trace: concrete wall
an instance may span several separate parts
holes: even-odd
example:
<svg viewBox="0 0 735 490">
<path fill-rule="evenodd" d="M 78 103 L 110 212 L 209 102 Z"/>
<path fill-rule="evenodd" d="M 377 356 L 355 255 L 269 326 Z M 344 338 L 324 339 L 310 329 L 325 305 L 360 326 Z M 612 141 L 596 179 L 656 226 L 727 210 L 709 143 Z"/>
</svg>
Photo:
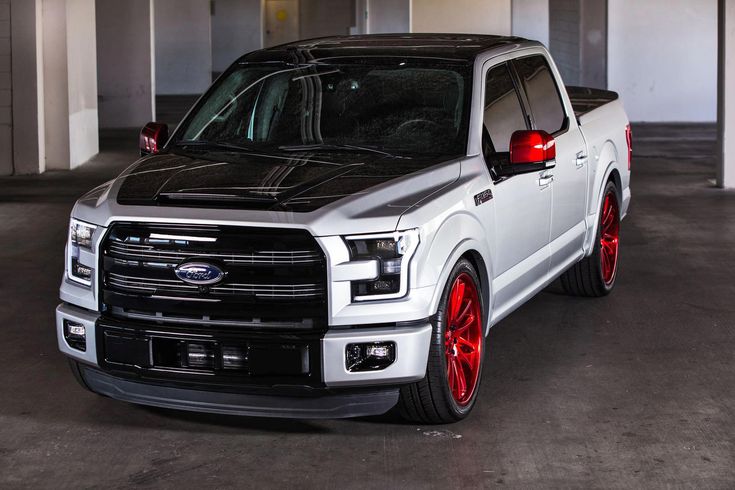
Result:
<svg viewBox="0 0 735 490">
<path fill-rule="evenodd" d="M 300 0 L 299 9 L 299 26 L 301 39 L 307 39 L 317 37 L 335 35 L 346 35 L 350 34 L 350 27 L 355 24 L 355 4 L 354 0 Z"/>
<path fill-rule="evenodd" d="M 550 30 L 549 47 L 559 70 L 566 84 L 579 85 L 580 75 L 580 66 L 579 59 L 580 47 L 581 9 L 580 0 L 549 0 L 550 16 L 549 14 Z"/>
<path fill-rule="evenodd" d="M 99 123 L 102 128 L 142 127 L 146 123 L 155 119 L 154 91 L 155 93 L 151 0 L 97 0 L 96 16 L 97 22 L 97 51 L 99 106 Z"/>
<path fill-rule="evenodd" d="M 211 17 L 209 0 L 154 0 L 155 52 L 156 93 L 163 95 L 199 94 L 206 90 L 211 83 L 212 73 Z"/>
<path fill-rule="evenodd" d="M 10 4 L 10 0 L 0 0 L 0 175 L 9 175 L 13 173 L 12 144 L 12 98 L 11 69 Z"/>
<path fill-rule="evenodd" d="M 211 19 L 212 53 L 212 64 L 214 72 L 222 72 L 233 62 L 245 53 L 262 48 L 261 0 L 213 0 L 213 14 Z"/>
<path fill-rule="evenodd" d="M 366 0 L 367 16 L 366 27 L 367 25 L 367 33 L 403 33 L 410 32 L 410 22 L 411 0 Z"/>
<path fill-rule="evenodd" d="M 443 0 L 411 0 L 411 32 L 429 32 L 448 33 L 452 32 L 507 35 L 511 34 L 511 0 L 454 0 L 450 2 Z"/>
<path fill-rule="evenodd" d="M 566 84 L 587 86 L 604 89 L 607 85 L 607 0 L 549 0 L 549 46 Z"/>
<path fill-rule="evenodd" d="M 512 34 L 521 37 L 542 42 L 547 46 L 549 45 L 549 0 L 512 0 Z"/>
<path fill-rule="evenodd" d="M 699 0 L 695 2 L 687 0 L 611 0 L 609 4 L 608 87 L 620 93 L 631 120 L 638 121 L 716 121 L 717 88 L 717 0 Z"/>
</svg>

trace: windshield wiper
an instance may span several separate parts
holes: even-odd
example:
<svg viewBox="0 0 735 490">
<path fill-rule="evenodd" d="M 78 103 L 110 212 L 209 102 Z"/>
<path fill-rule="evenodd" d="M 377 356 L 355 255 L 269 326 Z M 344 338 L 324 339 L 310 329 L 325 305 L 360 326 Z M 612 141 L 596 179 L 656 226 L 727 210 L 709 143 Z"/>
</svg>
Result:
<svg viewBox="0 0 735 490">
<path fill-rule="evenodd" d="M 391 153 L 374 148 L 347 144 L 342 145 L 338 144 L 326 144 L 314 143 L 316 144 L 292 145 L 287 145 L 279 146 L 278 149 L 284 151 L 341 151 L 364 152 L 370 152 L 379 154 L 393 158 L 411 158 L 393 154 Z"/>
<path fill-rule="evenodd" d="M 193 147 L 205 149 L 215 149 L 234 151 L 256 151 L 255 147 L 246 145 L 238 144 L 222 141 L 191 140 L 184 140 L 176 143 L 175 146 L 180 147 Z"/>
</svg>

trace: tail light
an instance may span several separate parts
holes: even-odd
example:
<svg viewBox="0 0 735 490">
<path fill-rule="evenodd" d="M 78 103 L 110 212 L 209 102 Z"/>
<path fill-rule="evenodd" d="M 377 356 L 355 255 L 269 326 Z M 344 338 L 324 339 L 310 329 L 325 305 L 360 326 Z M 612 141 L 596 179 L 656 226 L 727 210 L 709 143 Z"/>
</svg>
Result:
<svg viewBox="0 0 735 490">
<path fill-rule="evenodd" d="M 628 149 L 628 168 L 629 172 L 631 170 L 632 154 L 632 133 L 631 126 L 632 125 L 628 124 L 625 129 L 627 145 Z"/>
</svg>

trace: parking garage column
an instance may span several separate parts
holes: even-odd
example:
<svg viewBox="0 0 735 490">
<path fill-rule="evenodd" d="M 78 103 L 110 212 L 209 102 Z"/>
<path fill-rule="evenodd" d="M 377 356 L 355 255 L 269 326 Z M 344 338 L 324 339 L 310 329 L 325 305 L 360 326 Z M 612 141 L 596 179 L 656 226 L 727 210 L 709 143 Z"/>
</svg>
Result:
<svg viewBox="0 0 735 490">
<path fill-rule="evenodd" d="M 69 170 L 84 163 L 99 151 L 96 67 L 95 20 L 95 0 L 43 0 L 43 68 L 44 94 L 43 101 L 45 133 L 45 169 Z"/>
<path fill-rule="evenodd" d="M 451 2 L 440 0 L 411 0 L 410 13 L 411 32 L 434 32 L 445 33 L 464 32 L 480 34 L 510 35 L 511 31 L 511 0 L 455 0 Z"/>
<path fill-rule="evenodd" d="M 719 32 L 718 93 L 718 141 L 720 158 L 717 177 L 717 186 L 727 188 L 735 188 L 735 0 L 719 0 L 719 10 L 718 14 Z"/>
<path fill-rule="evenodd" d="M 96 21 L 97 56 L 99 104 L 99 119 L 101 128 L 140 128 L 148 122 L 155 120 L 155 69 L 153 11 L 152 0 L 97 0 Z"/>
</svg>

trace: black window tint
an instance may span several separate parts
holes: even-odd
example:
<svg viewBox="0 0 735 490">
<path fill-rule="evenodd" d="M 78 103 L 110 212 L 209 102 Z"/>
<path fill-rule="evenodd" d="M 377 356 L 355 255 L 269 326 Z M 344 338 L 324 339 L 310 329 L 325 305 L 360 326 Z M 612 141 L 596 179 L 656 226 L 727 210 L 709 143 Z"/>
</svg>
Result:
<svg viewBox="0 0 735 490">
<path fill-rule="evenodd" d="M 565 126 L 565 114 L 556 84 L 548 64 L 543 56 L 538 55 L 514 60 L 515 67 L 523 83 L 534 120 L 536 129 L 544 130 L 549 133 L 555 133 Z"/>
<path fill-rule="evenodd" d="M 496 152 L 509 152 L 510 139 L 514 131 L 526 129 L 525 117 L 507 65 L 503 64 L 492 69 L 488 72 L 486 80 L 484 111 L 484 124 Z"/>
</svg>

